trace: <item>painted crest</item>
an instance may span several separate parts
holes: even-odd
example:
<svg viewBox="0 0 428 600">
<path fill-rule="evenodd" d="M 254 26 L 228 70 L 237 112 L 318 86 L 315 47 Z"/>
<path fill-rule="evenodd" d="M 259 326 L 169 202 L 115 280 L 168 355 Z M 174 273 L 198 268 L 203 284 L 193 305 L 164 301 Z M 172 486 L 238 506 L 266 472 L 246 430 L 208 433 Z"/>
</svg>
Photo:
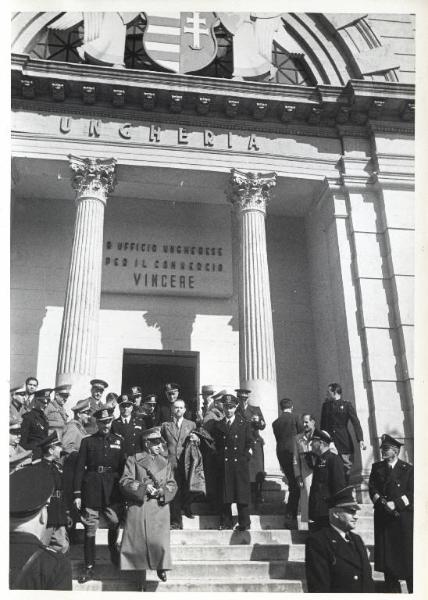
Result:
<svg viewBox="0 0 428 600">
<path fill-rule="evenodd" d="M 168 70 L 178 73 L 190 73 L 198 71 L 211 63 L 217 54 L 217 43 L 213 29 L 219 21 L 213 12 L 175 12 L 173 13 L 145 13 L 147 24 L 143 38 L 144 49 L 149 57 L 156 63 Z"/>
</svg>

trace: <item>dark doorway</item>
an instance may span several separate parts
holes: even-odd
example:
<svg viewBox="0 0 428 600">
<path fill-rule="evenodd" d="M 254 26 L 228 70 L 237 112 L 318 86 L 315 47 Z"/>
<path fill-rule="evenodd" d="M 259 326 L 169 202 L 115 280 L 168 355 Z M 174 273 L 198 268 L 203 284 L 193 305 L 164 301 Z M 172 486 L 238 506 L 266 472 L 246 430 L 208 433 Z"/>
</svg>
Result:
<svg viewBox="0 0 428 600">
<path fill-rule="evenodd" d="M 180 386 L 180 396 L 186 403 L 188 409 L 194 416 L 197 406 L 199 387 L 199 352 L 184 352 L 152 350 L 144 350 L 124 349 L 122 379 L 122 394 L 133 385 L 141 386 L 144 396 L 150 394 L 156 394 L 159 402 L 165 401 L 164 387 L 167 382 L 174 382 Z"/>
</svg>

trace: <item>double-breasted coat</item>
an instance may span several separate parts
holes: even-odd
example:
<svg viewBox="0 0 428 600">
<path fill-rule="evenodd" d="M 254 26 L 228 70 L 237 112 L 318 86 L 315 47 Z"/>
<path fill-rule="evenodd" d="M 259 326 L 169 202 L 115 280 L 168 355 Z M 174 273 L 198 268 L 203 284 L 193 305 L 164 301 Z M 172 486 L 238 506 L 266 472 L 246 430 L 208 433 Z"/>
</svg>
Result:
<svg viewBox="0 0 428 600">
<path fill-rule="evenodd" d="M 99 510 L 121 502 L 121 496 L 119 488 L 119 479 L 122 474 L 125 460 L 122 438 L 112 433 L 105 435 L 99 432 L 82 439 L 75 467 L 74 482 L 74 497 L 82 497 L 82 505 L 87 508 Z"/>
<path fill-rule="evenodd" d="M 218 472 L 222 491 L 221 498 L 222 504 L 229 504 L 234 502 L 242 504 L 250 504 L 250 484 L 249 463 L 251 456 L 250 451 L 253 447 L 254 440 L 250 425 L 240 414 L 235 413 L 235 418 L 229 429 L 225 419 L 215 423 L 211 434 L 215 442 L 218 462 Z"/>
<path fill-rule="evenodd" d="M 42 452 L 39 444 L 48 436 L 49 430 L 49 425 L 44 412 L 38 408 L 34 408 L 23 415 L 21 426 L 21 436 L 20 443 L 23 448 L 27 450 L 33 450 L 33 459 L 41 458 Z"/>
<path fill-rule="evenodd" d="M 339 456 L 328 450 L 317 458 L 315 462 L 311 487 L 309 497 L 309 518 L 314 521 L 328 516 L 329 512 L 326 499 L 345 487 L 345 478 L 343 462 Z"/>
<path fill-rule="evenodd" d="M 351 422 L 354 428 L 355 434 L 358 442 L 363 441 L 363 435 L 362 428 L 354 407 L 349 401 L 332 399 L 324 400 L 321 412 L 320 429 L 327 431 L 331 435 L 339 454 L 352 454 L 354 450 L 352 439 L 348 427 L 348 423 Z"/>
<path fill-rule="evenodd" d="M 124 449 L 126 457 L 134 455 L 138 452 L 141 452 L 143 448 L 141 435 L 145 427 L 142 419 L 132 414 L 128 423 L 121 417 L 113 421 L 111 429 L 113 433 L 118 434 L 123 437 L 124 443 Z"/>
<path fill-rule="evenodd" d="M 308 537 L 306 543 L 305 563 L 308 592 L 313 593 L 369 593 L 375 591 L 370 564 L 368 558 L 366 549 L 360 537 L 352 532 L 349 532 L 350 542 L 346 541 L 332 526 L 324 528 Z"/>
<path fill-rule="evenodd" d="M 373 464 L 369 480 L 369 491 L 372 501 L 376 494 L 388 501 L 392 500 L 395 504 L 396 515 L 392 514 L 385 509 L 381 502 L 375 500 L 374 509 L 374 520 L 375 548 L 374 553 L 375 569 L 381 572 L 388 573 L 398 579 L 406 579 L 412 576 L 413 568 L 413 510 L 414 476 L 413 466 L 399 459 L 392 470 L 385 461 L 380 461 Z"/>
<path fill-rule="evenodd" d="M 144 451 L 128 458 L 120 482 L 121 491 L 128 501 L 128 506 L 121 547 L 120 565 L 122 570 L 164 570 L 171 569 L 170 540 L 170 514 L 169 503 L 173 498 L 177 489 L 176 483 L 172 475 L 171 466 L 163 456 L 154 456 Z M 147 488 L 148 483 L 157 487 L 152 475 L 163 489 L 164 495 L 160 500 L 147 496 Z"/>
<path fill-rule="evenodd" d="M 254 406 L 248 404 L 245 409 L 241 407 L 241 413 L 246 420 L 250 423 L 251 430 L 253 437 L 253 452 L 249 462 L 250 482 L 259 482 L 263 481 L 265 476 L 264 465 L 264 441 L 259 432 L 265 429 L 266 425 L 262 412 L 259 406 Z M 253 420 L 253 416 L 258 416 L 258 421 Z"/>
</svg>

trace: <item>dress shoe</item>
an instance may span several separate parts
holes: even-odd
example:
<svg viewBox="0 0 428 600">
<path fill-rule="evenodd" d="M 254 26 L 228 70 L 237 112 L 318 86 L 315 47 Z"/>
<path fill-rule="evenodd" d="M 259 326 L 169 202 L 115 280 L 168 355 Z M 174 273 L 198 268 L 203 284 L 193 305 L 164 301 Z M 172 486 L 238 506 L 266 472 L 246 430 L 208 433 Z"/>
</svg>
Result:
<svg viewBox="0 0 428 600">
<path fill-rule="evenodd" d="M 250 526 L 239 525 L 239 524 L 235 526 L 234 530 L 239 532 L 248 531 L 250 528 Z"/>
<path fill-rule="evenodd" d="M 196 518 L 192 511 L 190 507 L 186 507 L 184 510 L 184 514 L 187 518 L 192 519 Z"/>
<path fill-rule="evenodd" d="M 78 583 L 82 584 L 94 579 L 94 568 L 92 567 L 86 567 L 84 571 L 78 578 Z"/>
<path fill-rule="evenodd" d="M 157 574 L 159 579 L 164 582 L 168 581 L 167 580 L 167 574 L 165 570 L 157 570 Z"/>
</svg>

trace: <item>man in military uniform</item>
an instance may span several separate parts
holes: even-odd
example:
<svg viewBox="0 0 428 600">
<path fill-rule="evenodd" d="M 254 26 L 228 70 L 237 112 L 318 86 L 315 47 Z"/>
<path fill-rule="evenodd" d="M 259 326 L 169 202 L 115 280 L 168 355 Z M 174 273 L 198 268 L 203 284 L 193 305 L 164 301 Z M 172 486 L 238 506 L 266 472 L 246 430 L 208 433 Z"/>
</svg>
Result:
<svg viewBox="0 0 428 600">
<path fill-rule="evenodd" d="M 71 565 L 69 557 L 45 546 L 41 541 L 45 534 L 47 519 L 47 505 L 54 488 L 54 483 L 52 477 L 46 476 L 46 470 L 39 464 L 27 466 L 10 475 L 10 551 L 9 555 L 10 567 L 9 583 L 10 589 L 27 590 L 72 590 L 72 578 Z"/>
<path fill-rule="evenodd" d="M 332 440 L 327 431 L 315 429 L 312 438 L 312 452 L 317 456 L 314 465 L 312 482 L 309 497 L 309 531 L 316 531 L 323 527 L 328 525 L 329 521 L 328 504 L 327 506 L 326 499 L 345 487 L 345 476 L 343 463 L 339 456 L 330 450 L 330 445 Z"/>
<path fill-rule="evenodd" d="M 60 552 L 65 553 L 68 551 L 70 546 L 66 527 L 71 525 L 71 518 L 67 510 L 64 497 L 63 486 L 63 471 L 60 459 L 61 455 L 62 447 L 56 431 L 54 431 L 43 440 L 39 444 L 42 451 L 42 465 L 46 467 L 46 471 L 54 482 L 54 489 L 48 505 L 47 532 L 46 543 L 51 547 Z"/>
<path fill-rule="evenodd" d="M 349 487 L 339 491 L 326 501 L 329 508 L 329 525 L 312 534 L 307 538 L 305 556 L 306 578 L 309 593 L 371 593 L 375 591 L 370 564 L 368 559 L 367 552 L 361 537 L 353 532 L 357 522 L 357 512 L 360 508 L 355 499 L 355 490 Z"/>
<path fill-rule="evenodd" d="M 79 579 L 80 584 L 93 579 L 95 562 L 95 538 L 99 523 L 100 514 L 104 515 L 108 524 L 108 544 L 112 563 L 118 566 L 119 556 L 117 543 L 120 515 L 122 504 L 118 482 L 123 470 L 125 459 L 123 447 L 123 439 L 110 431 L 113 418 L 111 408 L 102 405 L 93 415 L 96 420 L 98 432 L 82 439 L 75 467 L 74 486 L 75 505 L 85 526 L 84 552 L 85 570 Z"/>
<path fill-rule="evenodd" d="M 202 385 L 201 392 L 200 396 L 202 397 L 202 405 L 200 408 L 200 412 L 202 419 L 206 414 L 213 404 L 214 400 L 213 396 L 215 395 L 215 390 L 213 385 L 208 384 L 206 385 Z"/>
<path fill-rule="evenodd" d="M 385 579 L 385 592 L 401 593 L 400 580 L 405 579 L 409 593 L 413 593 L 413 513 L 414 473 L 413 466 L 403 461 L 398 458 L 402 443 L 385 433 L 381 438 L 381 450 L 382 460 L 373 464 L 369 480 L 369 492 L 374 505 L 374 521 L 375 543 L 374 558 L 376 570 L 384 573 Z"/>
<path fill-rule="evenodd" d="M 68 419 L 68 415 L 64 407 L 65 404 L 70 395 L 71 385 L 64 384 L 53 389 L 54 397 L 45 410 L 45 414 L 49 424 L 49 433 L 56 431 L 60 440 L 61 440 Z"/>
<path fill-rule="evenodd" d="M 21 429 L 21 420 L 14 418 L 10 420 L 9 427 L 9 473 L 11 473 L 17 469 L 22 467 L 26 464 L 30 464 L 32 461 L 32 450 L 26 450 L 20 445 Z"/>
<path fill-rule="evenodd" d="M 244 531 L 250 528 L 249 504 L 250 500 L 250 483 L 249 462 L 251 457 L 254 440 L 249 422 L 244 419 L 241 414 L 236 413 L 238 402 L 236 397 L 227 393 L 223 398 L 225 418 L 215 423 L 212 429 L 212 436 L 215 442 L 218 460 L 221 490 L 220 529 L 232 529 L 232 520 L 231 503 L 236 502 L 238 510 L 238 521 L 237 530 Z"/>
<path fill-rule="evenodd" d="M 91 413 L 90 419 L 88 421 L 85 426 L 88 434 L 92 434 L 98 431 L 96 420 L 93 415 L 95 411 L 97 411 L 103 403 L 102 397 L 106 388 L 108 387 L 108 383 L 106 381 L 99 379 L 94 379 L 90 381 L 91 389 L 91 395 L 86 399 L 89 401 Z"/>
<path fill-rule="evenodd" d="M 112 422 L 111 432 L 120 435 L 123 439 L 124 450 L 126 458 L 134 455 L 138 452 L 141 452 L 143 447 L 141 434 L 145 427 L 141 417 L 133 415 L 134 402 L 126 395 L 121 395 L 118 400 L 121 416 Z"/>
<path fill-rule="evenodd" d="M 136 414 L 143 422 L 145 429 L 150 429 L 156 426 L 160 425 L 160 420 L 159 415 L 157 409 L 157 398 L 155 394 L 150 394 L 145 397 L 142 405 L 140 409 Z"/>
<path fill-rule="evenodd" d="M 250 481 L 251 493 L 254 499 L 255 505 L 263 501 L 262 489 L 265 477 L 264 464 L 264 441 L 259 432 L 265 429 L 266 425 L 262 412 L 259 406 L 249 405 L 249 396 L 252 390 L 239 388 L 235 390 L 239 404 L 238 409 L 243 417 L 250 423 L 251 429 L 253 436 L 253 452 L 251 456 L 249 464 L 250 474 Z"/>
<path fill-rule="evenodd" d="M 328 387 L 328 397 L 324 402 L 322 406 L 320 425 L 321 429 L 327 431 L 330 435 L 345 466 L 345 475 L 346 483 L 349 484 L 351 470 L 354 460 L 354 448 L 348 427 L 348 423 L 351 422 L 354 428 L 355 434 L 362 451 L 366 449 L 363 439 L 363 435 L 362 428 L 354 407 L 350 402 L 342 399 L 342 387 L 337 383 L 331 383 Z"/>
<path fill-rule="evenodd" d="M 41 453 L 40 442 L 46 438 L 49 432 L 49 425 L 45 413 L 46 408 L 50 401 L 50 395 L 53 389 L 47 388 L 36 391 L 34 398 L 34 408 L 24 414 L 21 427 L 21 444 L 24 449 L 29 450 L 33 450 L 33 459 L 41 458 Z"/>
<path fill-rule="evenodd" d="M 137 413 L 138 412 L 141 406 L 142 402 L 142 388 L 139 386 L 134 385 L 130 387 L 127 396 L 133 401 L 134 405 L 134 409 Z"/>
<path fill-rule="evenodd" d="M 21 420 L 23 415 L 28 411 L 27 406 L 25 401 L 26 395 L 25 389 L 22 385 L 11 389 L 10 392 L 11 400 L 10 398 L 9 415 L 9 419 L 16 418 Z"/>
</svg>

